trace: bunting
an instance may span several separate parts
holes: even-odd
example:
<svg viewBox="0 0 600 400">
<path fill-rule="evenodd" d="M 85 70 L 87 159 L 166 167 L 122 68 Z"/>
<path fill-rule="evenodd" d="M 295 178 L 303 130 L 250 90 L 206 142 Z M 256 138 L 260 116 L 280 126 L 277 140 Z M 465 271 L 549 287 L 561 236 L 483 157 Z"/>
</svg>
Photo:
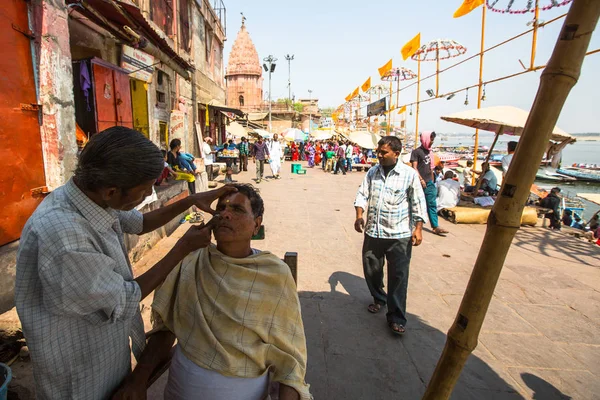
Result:
<svg viewBox="0 0 600 400">
<path fill-rule="evenodd" d="M 420 47 L 421 46 L 420 41 L 421 37 L 419 32 L 417 35 L 408 42 L 402 47 L 401 52 L 404 61 L 405 60 L 406 60 L 414 54 Z M 468 1 L 470 0 L 466 0 L 464 1 Z"/>
<path fill-rule="evenodd" d="M 378 71 L 380 75 L 380 77 L 382 77 L 388 73 L 392 68 L 392 59 L 390 59 L 386 64 L 379 68 L 378 67 Z"/>
<path fill-rule="evenodd" d="M 363 92 L 367 92 L 371 86 L 371 77 L 369 77 L 363 84 L 361 87 L 361 88 Z"/>
<path fill-rule="evenodd" d="M 457 9 L 453 15 L 454 18 L 458 18 L 463 16 L 471 12 L 476 8 L 484 4 L 484 0 L 464 0 L 461 6 Z"/>
</svg>

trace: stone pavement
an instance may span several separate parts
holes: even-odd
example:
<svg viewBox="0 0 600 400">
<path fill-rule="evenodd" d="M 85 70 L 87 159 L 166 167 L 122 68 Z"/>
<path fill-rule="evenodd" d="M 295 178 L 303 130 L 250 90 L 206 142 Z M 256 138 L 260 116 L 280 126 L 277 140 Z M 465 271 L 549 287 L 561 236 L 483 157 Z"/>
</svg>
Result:
<svg viewBox="0 0 600 400">
<path fill-rule="evenodd" d="M 485 231 L 485 226 L 441 224 L 451 232 L 445 239 L 426 232 L 423 245 L 413 250 L 408 299 L 408 333 L 399 339 L 388 331 L 383 312 L 374 316 L 365 310 L 371 299 L 362 275 L 361 252 L 362 236 L 353 230 L 354 213 L 353 198 L 365 173 L 354 172 L 344 176 L 325 173 L 318 168 L 308 170 L 307 175 L 290 175 L 290 162 L 283 165 L 283 179 L 263 181 L 259 186 L 265 202 L 265 240 L 252 243 L 255 248 L 268 250 L 282 257 L 287 250 L 299 252 L 298 286 L 308 344 L 308 380 L 316 399 L 418 399 L 422 396 L 444 345 L 447 331 L 454 319 Z M 600 247 L 541 228 L 524 228 L 519 231 L 508 256 L 482 331 L 479 345 L 470 358 L 454 391 L 453 399 L 592 399 L 600 397 Z M 138 273 L 151 265 L 159 254 L 166 252 L 189 225 L 185 224 L 171 237 L 154 249 L 155 255 L 144 259 L 137 265 Z M 234 176 L 241 182 L 252 183 L 254 165 L 250 163 L 250 171 Z M 150 398 L 160 398 L 164 379 L 151 389 Z"/>
</svg>

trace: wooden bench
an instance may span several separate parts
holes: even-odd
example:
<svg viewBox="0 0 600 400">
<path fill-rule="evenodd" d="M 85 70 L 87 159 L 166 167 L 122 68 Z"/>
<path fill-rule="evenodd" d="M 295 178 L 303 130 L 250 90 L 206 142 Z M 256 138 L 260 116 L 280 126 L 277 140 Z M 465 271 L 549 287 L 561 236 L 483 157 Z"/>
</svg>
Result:
<svg viewBox="0 0 600 400">
<path fill-rule="evenodd" d="M 147 383 L 147 389 L 157 380 L 169 369 L 175 346 L 171 350 L 169 359 L 155 369 Z M 286 252 L 284 256 L 283 260 L 289 267 L 293 277 L 294 281 L 297 286 L 297 274 L 298 252 Z M 147 334 L 147 338 L 149 337 Z"/>
</svg>

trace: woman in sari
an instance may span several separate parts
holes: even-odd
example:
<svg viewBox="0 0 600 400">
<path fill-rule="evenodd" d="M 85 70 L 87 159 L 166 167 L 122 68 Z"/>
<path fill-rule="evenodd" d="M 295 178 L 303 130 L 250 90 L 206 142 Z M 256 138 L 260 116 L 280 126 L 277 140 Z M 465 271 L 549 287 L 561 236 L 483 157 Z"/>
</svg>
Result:
<svg viewBox="0 0 600 400">
<path fill-rule="evenodd" d="M 299 159 L 299 154 L 298 149 L 294 141 L 293 143 L 292 141 L 291 146 L 292 161 L 298 161 Z"/>
<path fill-rule="evenodd" d="M 309 142 L 306 147 L 305 149 L 308 155 L 308 167 L 312 169 L 315 165 L 315 157 L 316 151 L 314 146 L 312 142 Z"/>
<path fill-rule="evenodd" d="M 320 141 L 317 141 L 315 147 L 315 156 L 314 163 L 317 165 L 321 163 L 322 155 L 321 157 L 322 150 L 322 146 Z"/>
</svg>

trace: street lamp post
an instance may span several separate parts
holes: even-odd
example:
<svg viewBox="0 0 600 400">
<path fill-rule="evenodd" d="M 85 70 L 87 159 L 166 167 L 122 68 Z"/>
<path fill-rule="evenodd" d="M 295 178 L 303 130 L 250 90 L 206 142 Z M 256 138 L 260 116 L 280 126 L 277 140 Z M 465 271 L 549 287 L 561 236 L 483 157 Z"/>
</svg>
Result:
<svg viewBox="0 0 600 400">
<path fill-rule="evenodd" d="M 312 93 L 313 91 L 309 89 L 308 91 L 309 93 L 309 122 L 308 120 L 309 126 L 309 137 L 311 133 L 312 112 L 312 106 L 311 102 L 312 98 Z"/>
<path fill-rule="evenodd" d="M 292 105 L 291 102 L 291 61 L 294 60 L 294 55 L 289 55 L 289 54 L 285 56 L 285 58 L 288 62 L 288 101 L 290 102 L 290 106 Z"/>
<path fill-rule="evenodd" d="M 267 56 L 269 57 L 264 58 L 264 62 L 263 67 L 265 71 L 269 73 L 269 132 L 272 132 L 272 106 L 271 95 L 272 91 L 271 86 L 271 75 L 275 70 L 277 58 L 276 58 L 271 55 Z"/>
</svg>

